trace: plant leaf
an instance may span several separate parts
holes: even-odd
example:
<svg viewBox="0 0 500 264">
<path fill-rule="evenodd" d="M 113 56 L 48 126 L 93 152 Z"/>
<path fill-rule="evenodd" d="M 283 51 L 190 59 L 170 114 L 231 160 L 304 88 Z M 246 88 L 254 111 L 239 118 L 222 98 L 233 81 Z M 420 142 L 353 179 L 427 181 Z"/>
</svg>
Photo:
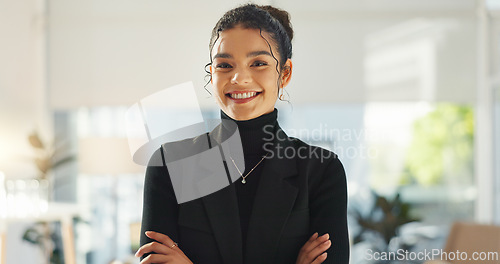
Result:
<svg viewBox="0 0 500 264">
<path fill-rule="evenodd" d="M 43 149 L 44 149 L 44 145 L 39 136 L 37 132 L 34 132 L 29 135 L 28 139 L 30 143 L 34 148 Z"/>
<path fill-rule="evenodd" d="M 35 162 L 39 170 L 42 174 L 46 174 L 50 169 L 51 167 L 51 163 L 49 159 L 43 158 L 37 158 L 36 157 Z"/>
<path fill-rule="evenodd" d="M 26 230 L 23 235 L 23 240 L 36 245 L 40 245 L 40 239 L 41 235 L 40 234 L 35 228 L 31 227 Z"/>
</svg>

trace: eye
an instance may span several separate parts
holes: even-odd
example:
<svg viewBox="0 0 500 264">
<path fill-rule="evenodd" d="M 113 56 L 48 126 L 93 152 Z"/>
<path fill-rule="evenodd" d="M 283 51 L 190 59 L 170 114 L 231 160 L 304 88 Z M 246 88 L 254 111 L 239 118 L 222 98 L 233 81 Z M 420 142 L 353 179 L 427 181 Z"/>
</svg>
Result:
<svg viewBox="0 0 500 264">
<path fill-rule="evenodd" d="M 222 69 L 228 68 L 232 68 L 232 66 L 230 64 L 226 63 L 218 63 L 220 64 L 216 64 L 216 68 L 224 68 Z"/>
<path fill-rule="evenodd" d="M 252 66 L 257 66 L 255 67 L 264 66 L 268 65 L 267 62 L 261 61 L 257 61 L 253 63 Z"/>
</svg>

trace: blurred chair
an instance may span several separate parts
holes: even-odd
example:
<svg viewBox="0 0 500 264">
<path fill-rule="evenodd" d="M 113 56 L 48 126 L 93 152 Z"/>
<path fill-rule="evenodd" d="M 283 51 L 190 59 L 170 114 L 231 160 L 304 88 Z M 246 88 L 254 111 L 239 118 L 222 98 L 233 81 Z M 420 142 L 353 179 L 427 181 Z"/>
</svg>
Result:
<svg viewBox="0 0 500 264">
<path fill-rule="evenodd" d="M 435 260 L 427 261 L 426 264 L 457 263 L 469 263 L 496 264 L 500 263 L 500 226 L 475 224 L 471 223 L 462 223 L 458 222 L 453 224 L 451 229 L 445 246 L 443 250 L 444 253 Z M 488 253 L 490 252 L 490 259 L 480 260 L 472 260 L 474 252 L 483 253 L 483 257 L 488 257 Z M 466 252 L 468 260 L 463 260 L 457 259 L 457 252 Z M 455 252 L 455 259 L 449 259 Z M 445 258 L 447 254 L 448 255 L 448 259 Z"/>
</svg>

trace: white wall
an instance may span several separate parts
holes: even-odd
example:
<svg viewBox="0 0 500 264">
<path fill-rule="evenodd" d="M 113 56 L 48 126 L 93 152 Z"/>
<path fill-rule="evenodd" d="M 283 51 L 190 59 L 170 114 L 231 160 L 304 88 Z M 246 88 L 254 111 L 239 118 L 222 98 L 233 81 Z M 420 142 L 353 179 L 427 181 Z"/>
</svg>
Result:
<svg viewBox="0 0 500 264">
<path fill-rule="evenodd" d="M 212 99 L 206 100 L 207 93 L 203 89 L 204 65 L 209 61 L 207 45 L 212 27 L 223 12 L 245 1 L 146 1 L 134 1 L 96 0 L 86 1 L 50 0 L 49 76 L 52 106 L 56 108 L 73 108 L 83 105 L 130 104 L 151 93 L 182 82 L 193 80 L 198 91 L 198 96 L 203 105 L 213 106 Z M 296 34 L 294 40 L 294 72 L 289 91 L 292 103 L 329 103 L 362 102 L 375 99 L 366 97 L 365 70 L 364 65 L 366 53 L 365 41 L 368 35 L 416 18 L 422 18 L 439 27 L 439 20 L 448 19 L 456 27 L 440 32 L 433 41 L 436 51 L 434 64 L 439 75 L 431 78 L 435 90 L 433 100 L 471 101 L 474 97 L 474 74 L 471 70 L 475 62 L 474 47 L 474 0 L 409 1 L 391 0 L 367 1 L 308 1 L 306 6 L 303 1 L 290 1 L 278 0 L 271 3 L 290 12 Z M 384 97 L 384 100 L 418 100 L 427 98 Z M 419 79 L 414 86 L 418 89 Z"/>
<path fill-rule="evenodd" d="M 45 40 L 43 8 L 43 1 L 33 0 L 18 0 L 14 1 L 0 0 L 0 7 L 0 171 L 4 172 L 7 178 L 23 177 L 28 178 L 35 177 L 37 172 L 32 159 L 34 153 L 28 142 L 28 135 L 35 129 L 40 130 L 45 138 L 49 138 L 50 132 L 48 118 L 48 111 L 46 99 L 47 95 L 45 89 L 45 63 L 44 59 L 45 51 Z"/>
<path fill-rule="evenodd" d="M 35 129 L 40 130 L 47 139 L 50 135 L 50 124 L 46 99 L 45 82 L 45 67 L 44 56 L 45 52 L 44 11 L 43 1 L 35 0 L 0 0 L 0 170 L 5 173 L 6 178 L 33 178 L 37 172 L 32 157 L 34 153 L 28 142 L 28 135 Z M 22 221 L 8 224 L 7 229 L 5 260 L 7 264 L 28 263 L 38 263 L 40 252 L 32 245 L 22 241 L 22 236 L 24 232 L 31 223 Z"/>
</svg>

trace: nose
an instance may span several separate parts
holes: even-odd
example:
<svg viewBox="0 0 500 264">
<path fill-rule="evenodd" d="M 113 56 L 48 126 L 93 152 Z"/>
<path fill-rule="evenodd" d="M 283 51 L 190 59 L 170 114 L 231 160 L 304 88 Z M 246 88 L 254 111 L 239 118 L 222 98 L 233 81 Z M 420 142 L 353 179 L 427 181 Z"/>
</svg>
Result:
<svg viewBox="0 0 500 264">
<path fill-rule="evenodd" d="M 250 82 L 251 80 L 251 76 L 250 72 L 246 69 L 242 68 L 239 68 L 234 71 L 234 74 L 231 79 L 231 83 L 236 84 L 245 84 Z"/>
</svg>

